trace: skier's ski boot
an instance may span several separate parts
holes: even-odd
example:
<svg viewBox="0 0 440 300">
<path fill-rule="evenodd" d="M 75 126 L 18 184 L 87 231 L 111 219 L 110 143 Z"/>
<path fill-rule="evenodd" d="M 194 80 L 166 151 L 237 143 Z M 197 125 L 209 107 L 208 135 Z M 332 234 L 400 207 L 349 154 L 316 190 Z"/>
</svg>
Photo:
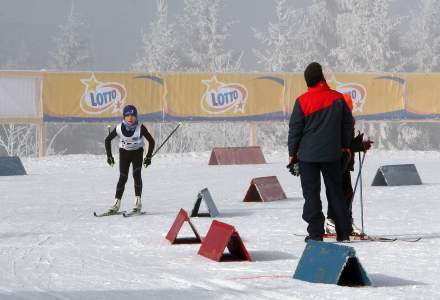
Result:
<svg viewBox="0 0 440 300">
<path fill-rule="evenodd" d="M 140 196 L 136 196 L 135 201 L 135 206 L 132 211 L 134 213 L 139 213 L 141 212 L 142 206 L 141 198 Z"/>
<path fill-rule="evenodd" d="M 326 234 L 332 235 L 336 235 L 336 232 L 335 223 L 333 219 L 327 218 L 325 222 L 325 230 Z"/>
<path fill-rule="evenodd" d="M 119 211 L 121 204 L 121 199 L 116 198 L 114 203 L 111 208 L 110 208 L 108 212 L 111 213 L 117 213 Z"/>
</svg>

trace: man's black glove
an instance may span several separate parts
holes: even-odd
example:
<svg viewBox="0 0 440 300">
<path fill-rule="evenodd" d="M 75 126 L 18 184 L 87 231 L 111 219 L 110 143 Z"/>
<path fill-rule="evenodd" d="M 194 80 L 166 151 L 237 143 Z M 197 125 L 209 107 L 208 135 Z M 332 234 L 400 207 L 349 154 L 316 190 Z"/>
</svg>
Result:
<svg viewBox="0 0 440 300">
<path fill-rule="evenodd" d="M 299 168 L 298 159 L 296 155 L 295 155 L 290 158 L 290 162 L 289 163 L 286 167 L 292 175 L 297 176 L 301 175 L 300 174 Z"/>
<path fill-rule="evenodd" d="M 150 156 L 146 156 L 143 162 L 144 167 L 147 168 L 150 164 L 151 166 L 151 161 L 152 157 Z"/>
<path fill-rule="evenodd" d="M 107 158 L 107 162 L 110 166 L 114 167 L 113 166 L 115 162 L 113 156 L 108 156 Z"/>
</svg>

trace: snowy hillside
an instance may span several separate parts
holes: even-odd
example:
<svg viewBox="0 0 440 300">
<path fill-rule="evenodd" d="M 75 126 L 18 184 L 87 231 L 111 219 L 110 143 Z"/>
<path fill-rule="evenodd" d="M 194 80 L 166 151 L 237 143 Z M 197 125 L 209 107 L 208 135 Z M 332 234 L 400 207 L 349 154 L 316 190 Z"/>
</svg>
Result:
<svg viewBox="0 0 440 300">
<path fill-rule="evenodd" d="M 118 175 L 117 168 L 107 167 L 104 156 L 79 155 L 27 158 L 23 161 L 29 175 L 20 177 L 0 177 L 2 217 L 0 221 L 0 299 L 205 299 L 209 298 L 230 299 L 438 299 L 440 295 L 440 195 L 440 152 L 407 152 L 373 151 L 367 154 L 364 171 L 365 221 L 367 233 L 406 236 L 424 236 L 418 243 L 401 242 L 385 243 L 356 241 L 351 243 L 373 282 L 374 287 L 354 288 L 308 283 L 291 279 L 305 245 L 302 237 L 293 235 L 305 233 L 306 224 L 301 220 L 303 199 L 298 178 L 291 176 L 285 169 L 286 153 L 267 154 L 268 164 L 249 166 L 207 166 L 209 153 L 170 154 L 158 156 L 151 167 L 143 171 L 145 216 L 126 218 L 114 216 L 99 219 L 92 216 L 93 211 L 105 211 L 111 204 Z M 199 245 L 172 245 L 164 238 L 180 208 L 190 211 L 198 191 L 205 187 L 209 188 L 221 214 L 218 219 L 236 227 L 254 261 L 217 263 L 197 255 Z M 370 187 L 378 166 L 395 163 L 415 163 L 424 182 L 423 186 L 391 187 Z M 241 203 L 252 177 L 277 175 L 289 200 L 267 203 Z M 132 177 L 130 177 L 123 200 L 123 208 L 130 210 L 134 200 Z M 196 217 L 193 222 L 203 237 L 213 219 Z M 355 198 L 355 222 L 359 224 L 359 200 Z"/>
</svg>

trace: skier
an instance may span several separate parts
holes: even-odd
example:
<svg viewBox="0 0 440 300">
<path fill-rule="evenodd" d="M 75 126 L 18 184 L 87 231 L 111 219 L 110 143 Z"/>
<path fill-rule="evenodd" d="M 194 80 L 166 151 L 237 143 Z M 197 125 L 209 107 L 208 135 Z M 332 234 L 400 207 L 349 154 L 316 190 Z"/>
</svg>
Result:
<svg viewBox="0 0 440 300">
<path fill-rule="evenodd" d="M 109 214 L 115 214 L 119 211 L 122 197 L 128 177 L 130 164 L 132 164 L 132 169 L 134 182 L 135 196 L 135 204 L 133 209 L 133 213 L 140 213 L 142 208 L 141 196 L 142 192 L 142 179 L 141 177 L 142 163 L 146 169 L 151 163 L 152 155 L 155 145 L 155 141 L 144 125 L 138 122 L 138 115 L 136 107 L 132 105 L 126 105 L 123 110 L 123 121 L 119 124 L 108 135 L 105 140 L 105 146 L 107 157 L 107 162 L 110 166 L 114 166 L 114 160 L 111 149 L 111 142 L 117 135 L 119 138 L 119 155 L 120 153 L 119 166 L 120 176 L 117 184 L 114 204 L 109 210 Z M 148 142 L 148 151 L 144 160 L 143 158 L 144 148 L 143 136 Z"/>
<path fill-rule="evenodd" d="M 348 211 L 343 195 L 342 185 L 341 157 L 343 152 L 351 153 L 349 148 L 352 137 L 352 131 L 353 117 L 341 93 L 332 90 L 326 83 L 320 63 L 314 62 L 307 66 L 304 72 L 304 76 L 309 90 L 299 97 L 295 103 L 289 124 L 288 144 L 290 169 L 298 162 L 303 195 L 305 199 L 302 218 L 308 223 L 306 243 L 309 239 L 323 241 L 325 216 L 322 212 L 322 205 L 320 197 L 320 173 L 323 176 L 329 202 L 335 215 L 335 223 L 337 235 L 337 241 L 344 242 L 349 242 L 351 229 Z"/>
<path fill-rule="evenodd" d="M 350 157 L 343 157 L 342 160 L 342 185 L 344 197 L 349 211 L 349 215 L 351 219 L 352 229 L 351 234 L 359 236 L 363 234 L 361 229 L 355 225 L 353 220 L 352 213 L 353 189 L 351 179 L 351 171 L 354 171 L 354 154 L 358 152 L 364 152 L 370 149 L 373 143 L 370 139 L 366 140 L 363 139 L 363 134 L 359 133 L 355 137 L 355 120 L 353 119 L 352 135 L 353 139 L 350 145 L 350 149 L 352 154 Z M 329 202 L 327 213 L 327 218 L 325 224 L 325 232 L 328 234 L 336 234 L 335 225 L 335 221 L 334 223 L 335 215 Z M 353 108 L 352 99 L 349 94 L 344 94 L 344 98 L 351 112 Z"/>
</svg>

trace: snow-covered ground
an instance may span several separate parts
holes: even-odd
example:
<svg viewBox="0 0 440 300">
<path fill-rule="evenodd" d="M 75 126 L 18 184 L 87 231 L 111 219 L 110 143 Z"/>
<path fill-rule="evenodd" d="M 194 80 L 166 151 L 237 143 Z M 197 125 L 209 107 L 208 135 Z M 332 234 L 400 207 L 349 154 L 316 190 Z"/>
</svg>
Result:
<svg viewBox="0 0 440 300">
<path fill-rule="evenodd" d="M 118 175 L 117 168 L 108 167 L 103 156 L 74 155 L 27 159 L 23 161 L 29 176 L 0 177 L 0 191 L 2 216 L 0 220 L 0 299 L 204 299 L 208 298 L 241 299 L 440 299 L 440 152 L 395 152 L 371 151 L 367 156 L 364 169 L 365 219 L 366 231 L 371 234 L 404 235 L 420 235 L 424 238 L 418 243 L 399 242 L 389 243 L 365 242 L 352 242 L 373 283 L 373 287 L 353 288 L 302 282 L 291 278 L 305 246 L 302 238 L 293 234 L 305 233 L 305 224 L 301 218 L 303 200 L 298 178 L 291 176 L 285 169 L 286 153 L 271 153 L 266 156 L 269 162 L 265 165 L 231 166 L 207 166 L 209 153 L 162 155 L 155 159 L 152 166 L 143 172 L 144 190 L 144 206 L 149 215 L 131 218 L 117 216 L 94 218 L 92 212 L 106 210 L 111 204 Z M 194 203 L 197 192 L 208 186 L 221 213 L 219 220 L 235 225 L 254 261 L 250 262 L 214 262 L 197 255 L 199 245 L 172 245 L 164 238 L 180 207 L 190 211 Z M 370 187 L 377 168 L 382 164 L 415 163 L 424 182 L 423 186 L 389 187 Z M 277 175 L 289 200 L 267 203 L 243 203 L 242 199 L 252 177 Z M 123 200 L 123 208 L 130 209 L 134 199 L 132 181 L 130 177 Z M 193 222 L 201 234 L 205 235 L 212 220 L 208 218 L 194 218 Z M 356 220 L 359 225 L 359 199 L 354 203 Z M 185 227 L 184 234 L 190 231 Z"/>
</svg>

